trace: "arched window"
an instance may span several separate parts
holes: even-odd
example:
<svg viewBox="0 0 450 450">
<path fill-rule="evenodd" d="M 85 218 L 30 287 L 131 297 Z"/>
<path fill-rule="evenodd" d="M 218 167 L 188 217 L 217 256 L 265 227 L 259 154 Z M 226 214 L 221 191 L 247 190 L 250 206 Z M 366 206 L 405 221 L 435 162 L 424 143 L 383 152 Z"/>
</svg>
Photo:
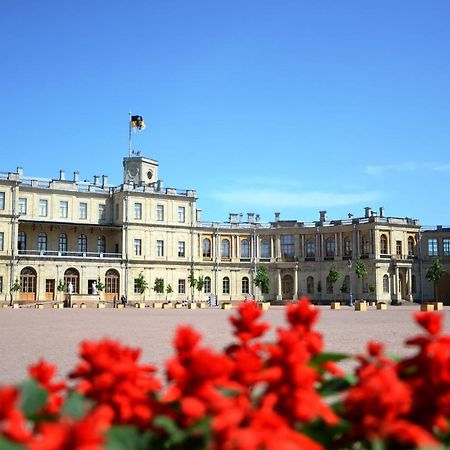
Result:
<svg viewBox="0 0 450 450">
<path fill-rule="evenodd" d="M 410 256 L 414 256 L 415 252 L 415 247 L 414 238 L 411 236 L 409 236 L 408 239 L 408 255 Z"/>
<path fill-rule="evenodd" d="M 385 293 L 389 293 L 389 277 L 388 275 L 384 275 L 383 278 L 383 292 Z"/>
<path fill-rule="evenodd" d="M 47 234 L 43 232 L 40 232 L 38 236 L 38 248 L 39 252 L 45 252 L 47 249 Z"/>
<path fill-rule="evenodd" d="M 106 240 L 104 236 L 99 236 L 97 239 L 97 253 L 105 253 L 106 249 Z"/>
<path fill-rule="evenodd" d="M 368 255 L 370 250 L 369 239 L 367 235 L 363 235 L 361 238 L 361 254 L 364 255 Z"/>
<path fill-rule="evenodd" d="M 108 300 L 119 300 L 119 291 L 120 279 L 119 272 L 114 269 L 109 269 L 105 274 L 105 298 Z"/>
<path fill-rule="evenodd" d="M 306 257 L 315 257 L 315 243 L 314 239 L 308 239 L 306 242 Z"/>
<path fill-rule="evenodd" d="M 242 293 L 245 294 L 249 294 L 249 278 L 247 277 L 243 277 L 242 280 Z"/>
<path fill-rule="evenodd" d="M 380 237 L 380 253 L 383 254 L 388 254 L 388 243 L 387 236 L 384 234 L 383 233 Z"/>
<path fill-rule="evenodd" d="M 229 277 L 224 277 L 223 280 L 223 294 L 229 294 L 230 292 L 230 281 Z"/>
<path fill-rule="evenodd" d="M 69 292 L 69 283 L 73 284 L 72 285 L 73 293 L 79 293 L 79 271 L 74 268 L 70 268 L 66 270 L 64 274 L 64 278 L 65 292 Z"/>
<path fill-rule="evenodd" d="M 261 258 L 270 258 L 271 256 L 270 240 L 265 239 L 261 241 Z"/>
<path fill-rule="evenodd" d="M 331 276 L 327 276 L 326 281 L 326 290 L 327 294 L 333 294 L 333 284 L 330 277 Z"/>
<path fill-rule="evenodd" d="M 203 240 L 202 246 L 203 256 L 205 258 L 211 258 L 211 240 L 206 238 L 204 239 Z"/>
<path fill-rule="evenodd" d="M 352 240 L 350 237 L 346 237 L 344 240 L 344 256 L 347 256 L 351 257 L 352 255 Z"/>
<path fill-rule="evenodd" d="M 308 276 L 306 281 L 307 287 L 307 293 L 310 294 L 314 294 L 314 278 L 312 276 Z"/>
<path fill-rule="evenodd" d="M 250 248 L 249 241 L 246 239 L 245 239 L 241 241 L 241 249 L 240 247 L 241 253 L 241 258 L 250 258 Z"/>
<path fill-rule="evenodd" d="M 331 257 L 334 256 L 335 252 L 335 242 L 334 238 L 329 238 L 327 239 L 326 240 L 326 255 L 327 257 Z"/>
<path fill-rule="evenodd" d="M 82 253 L 86 253 L 87 251 L 87 239 L 86 235 L 82 234 L 78 236 L 78 252 Z"/>
<path fill-rule="evenodd" d="M 227 239 L 222 239 L 221 246 L 221 254 L 222 258 L 230 258 L 230 241 Z"/>
<path fill-rule="evenodd" d="M 19 253 L 24 252 L 26 249 L 26 233 L 23 231 L 19 231 L 18 236 L 18 249 Z"/>
<path fill-rule="evenodd" d="M 20 291 L 23 293 L 34 294 L 36 291 L 36 271 L 31 267 L 26 267 L 21 270 L 20 275 Z M 27 299 L 34 299 L 34 296 L 27 296 Z"/>
<path fill-rule="evenodd" d="M 61 233 L 59 236 L 58 247 L 58 251 L 62 253 L 67 252 L 68 248 L 68 238 L 66 233 Z"/>
<path fill-rule="evenodd" d="M 210 293 L 211 291 L 211 278 L 208 276 L 207 275 L 204 279 L 204 293 Z"/>
</svg>

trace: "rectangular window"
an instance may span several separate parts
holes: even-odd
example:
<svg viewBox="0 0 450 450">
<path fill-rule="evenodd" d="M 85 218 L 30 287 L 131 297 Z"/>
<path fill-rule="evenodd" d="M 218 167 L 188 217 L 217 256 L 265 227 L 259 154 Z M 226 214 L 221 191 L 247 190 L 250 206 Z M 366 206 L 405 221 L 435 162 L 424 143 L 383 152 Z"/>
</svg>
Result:
<svg viewBox="0 0 450 450">
<path fill-rule="evenodd" d="M 4 277 L 0 276 L 0 293 L 4 292 L 3 291 L 3 278 Z"/>
<path fill-rule="evenodd" d="M 178 207 L 178 222 L 183 223 L 185 222 L 185 207 Z"/>
<path fill-rule="evenodd" d="M 164 219 L 164 205 L 162 205 L 158 204 L 156 208 L 157 214 L 157 220 L 159 221 L 163 221 Z"/>
<path fill-rule="evenodd" d="M 82 219 L 87 219 L 87 203 L 81 202 L 79 205 L 79 218 Z"/>
<path fill-rule="evenodd" d="M 53 279 L 46 279 L 45 282 L 45 292 L 48 293 L 54 293 L 55 291 L 55 280 Z"/>
<path fill-rule="evenodd" d="M 142 240 L 140 239 L 134 239 L 134 243 L 135 255 L 137 256 L 141 256 L 142 252 Z"/>
<path fill-rule="evenodd" d="M 19 198 L 18 207 L 18 213 L 21 214 L 27 214 L 27 199 L 25 198 Z"/>
<path fill-rule="evenodd" d="M 156 241 L 157 247 L 157 256 L 161 257 L 164 256 L 164 241 L 162 240 L 158 240 Z"/>
<path fill-rule="evenodd" d="M 185 257 L 185 241 L 178 241 L 178 257 Z"/>
<path fill-rule="evenodd" d="M 134 279 L 134 293 L 140 294 L 140 280 L 138 279 Z"/>
<path fill-rule="evenodd" d="M 271 256 L 271 245 L 269 240 L 265 240 L 265 239 L 261 241 L 261 258 L 270 258 Z"/>
<path fill-rule="evenodd" d="M 429 239 L 428 240 L 428 255 L 431 256 L 438 256 L 438 242 L 437 238 L 431 238 Z"/>
<path fill-rule="evenodd" d="M 0 232 L 0 251 L 3 251 L 4 249 L 4 232 Z"/>
<path fill-rule="evenodd" d="M 450 256 L 450 238 L 444 238 L 443 241 L 443 256 Z"/>
<path fill-rule="evenodd" d="M 294 236 L 292 235 L 284 235 L 280 237 L 281 245 L 281 256 L 284 257 L 294 257 L 295 252 L 294 249 Z"/>
<path fill-rule="evenodd" d="M 0 210 L 4 210 L 5 208 L 5 192 L 0 192 Z"/>
<path fill-rule="evenodd" d="M 68 216 L 68 201 L 60 201 L 60 218 L 67 218 Z"/>
<path fill-rule="evenodd" d="M 402 241 L 396 241 L 396 255 L 399 257 L 403 256 L 402 255 Z"/>
<path fill-rule="evenodd" d="M 142 219 L 142 203 L 134 203 L 135 219 Z"/>
<path fill-rule="evenodd" d="M 186 290 L 186 280 L 184 279 L 179 279 L 178 282 L 178 293 L 181 294 L 185 294 Z"/>
<path fill-rule="evenodd" d="M 98 211 L 99 216 L 99 220 L 105 220 L 106 218 L 106 205 L 102 204 L 99 204 Z"/>
<path fill-rule="evenodd" d="M 39 202 L 39 216 L 44 217 L 46 217 L 48 214 L 48 200 L 44 199 L 40 199 Z"/>
</svg>

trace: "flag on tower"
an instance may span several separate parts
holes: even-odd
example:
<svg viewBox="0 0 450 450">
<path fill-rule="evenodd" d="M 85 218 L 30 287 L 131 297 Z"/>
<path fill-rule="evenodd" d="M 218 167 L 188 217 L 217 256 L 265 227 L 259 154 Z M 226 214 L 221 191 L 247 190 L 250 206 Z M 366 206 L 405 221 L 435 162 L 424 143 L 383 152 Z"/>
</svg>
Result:
<svg viewBox="0 0 450 450">
<path fill-rule="evenodd" d="M 138 115 L 132 115 L 131 118 L 131 128 L 139 130 L 139 131 L 144 129 L 145 128 L 145 124 L 143 119 L 142 116 Z"/>
</svg>

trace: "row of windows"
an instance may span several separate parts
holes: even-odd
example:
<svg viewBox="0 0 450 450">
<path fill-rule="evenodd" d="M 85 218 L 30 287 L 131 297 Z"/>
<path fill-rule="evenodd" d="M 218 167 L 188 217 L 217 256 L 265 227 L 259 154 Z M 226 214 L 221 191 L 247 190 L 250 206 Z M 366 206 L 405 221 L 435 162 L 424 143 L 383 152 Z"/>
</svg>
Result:
<svg viewBox="0 0 450 450">
<path fill-rule="evenodd" d="M 432 238 L 428 239 L 428 256 L 439 256 L 438 239 L 436 238 Z M 442 241 L 442 256 L 450 256 L 450 238 L 443 238 Z"/>
<path fill-rule="evenodd" d="M 241 294 L 250 294 L 250 285 L 248 276 L 241 279 Z M 222 294 L 230 294 L 230 277 L 223 277 L 222 282 Z M 178 294 L 186 294 L 186 279 L 178 279 Z M 211 279 L 208 275 L 204 279 L 203 293 L 211 293 Z M 134 279 L 134 293 L 140 293 L 140 283 L 139 279 Z"/>
<path fill-rule="evenodd" d="M 202 254 L 204 258 L 212 258 L 212 244 L 210 238 L 205 238 L 202 242 Z M 247 238 L 240 241 L 240 258 L 250 258 L 250 242 Z M 225 238 L 221 240 L 221 254 L 220 252 L 222 258 L 230 258 L 231 252 L 231 245 L 230 240 Z M 270 258 L 271 253 L 270 246 L 270 240 L 261 240 L 261 258 Z"/>
<path fill-rule="evenodd" d="M 142 256 L 142 239 L 134 239 L 134 252 L 135 256 Z M 156 240 L 156 254 L 159 258 L 164 256 L 164 240 Z M 178 257 L 186 257 L 186 248 L 185 241 L 178 241 L 177 250 Z"/>
<path fill-rule="evenodd" d="M 134 202 L 134 218 L 140 221 L 143 217 L 143 204 L 139 202 Z M 184 223 L 186 218 L 186 208 L 179 205 L 177 212 L 177 218 L 179 223 Z M 164 205 L 158 204 L 156 207 L 156 219 L 159 221 L 164 221 L 165 214 L 164 213 Z"/>
<path fill-rule="evenodd" d="M 68 237 L 66 233 L 60 233 L 58 240 L 58 252 L 68 252 Z M 79 234 L 77 241 L 77 246 L 78 252 L 83 253 L 87 252 L 88 244 L 87 236 L 83 234 Z M 38 236 L 37 245 L 37 249 L 42 252 L 43 251 L 47 251 L 47 242 L 48 240 L 46 232 L 41 232 Z M 21 231 L 18 234 L 18 248 L 19 252 L 27 250 L 27 237 L 25 232 Z M 104 236 L 97 236 L 97 253 L 105 253 L 106 249 L 106 240 Z"/>
</svg>

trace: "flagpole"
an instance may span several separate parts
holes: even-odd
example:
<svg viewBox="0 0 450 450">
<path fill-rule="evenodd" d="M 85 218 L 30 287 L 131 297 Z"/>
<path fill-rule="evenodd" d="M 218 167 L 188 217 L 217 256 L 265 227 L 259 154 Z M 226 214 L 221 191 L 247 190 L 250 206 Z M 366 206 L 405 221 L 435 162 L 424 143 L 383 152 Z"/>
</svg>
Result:
<svg viewBox="0 0 450 450">
<path fill-rule="evenodd" d="M 131 157 L 131 135 L 132 137 L 131 128 L 131 112 L 129 112 L 129 157 Z"/>
</svg>

